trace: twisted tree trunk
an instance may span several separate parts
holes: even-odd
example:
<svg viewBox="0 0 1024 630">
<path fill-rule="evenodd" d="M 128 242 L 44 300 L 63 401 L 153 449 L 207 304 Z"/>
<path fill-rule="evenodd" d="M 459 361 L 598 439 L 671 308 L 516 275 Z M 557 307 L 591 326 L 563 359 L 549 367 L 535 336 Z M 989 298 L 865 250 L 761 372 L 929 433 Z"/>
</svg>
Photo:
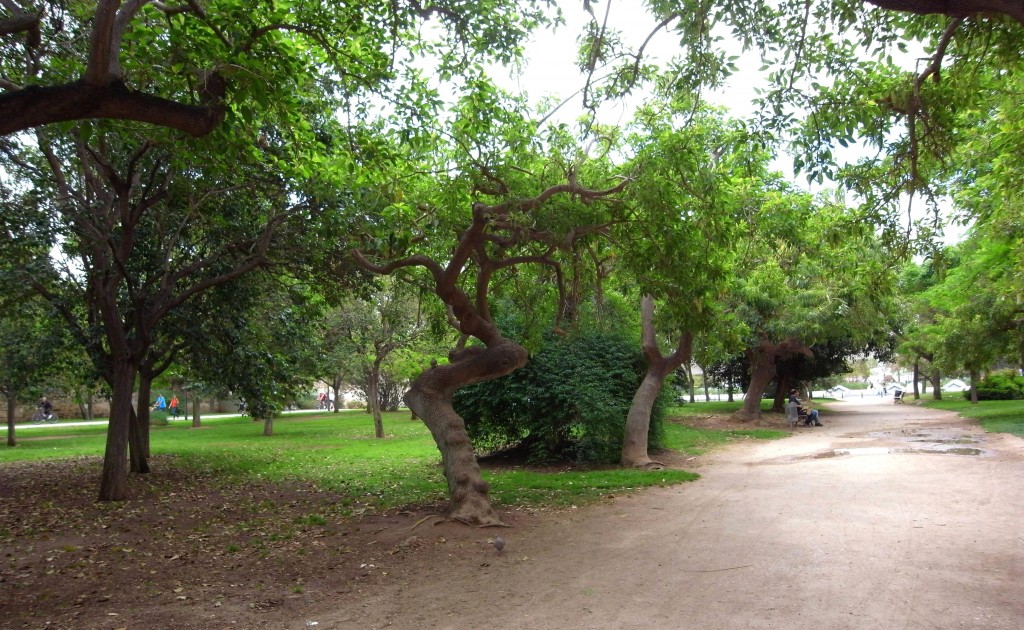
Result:
<svg viewBox="0 0 1024 630">
<path fill-rule="evenodd" d="M 451 499 L 451 518 L 470 524 L 485 525 L 502 525 L 501 521 L 491 506 L 488 497 L 489 486 L 482 478 L 463 419 L 455 412 L 451 400 L 459 388 L 501 377 L 525 365 L 527 358 L 526 350 L 512 341 L 503 338 L 489 346 L 476 346 L 451 352 L 449 364 L 433 366 L 416 378 L 403 398 L 406 404 L 428 426 L 440 452 Z"/>
</svg>

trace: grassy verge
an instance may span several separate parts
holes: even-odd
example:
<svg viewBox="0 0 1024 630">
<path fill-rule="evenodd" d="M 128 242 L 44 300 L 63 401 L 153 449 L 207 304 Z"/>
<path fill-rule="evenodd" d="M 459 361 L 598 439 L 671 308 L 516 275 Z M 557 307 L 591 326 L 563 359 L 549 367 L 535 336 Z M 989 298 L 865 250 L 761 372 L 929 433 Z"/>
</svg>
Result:
<svg viewBox="0 0 1024 630">
<path fill-rule="evenodd" d="M 190 421 L 180 420 L 151 428 L 151 455 L 174 457 L 174 465 L 214 475 L 226 482 L 243 483 L 248 480 L 310 483 L 323 490 L 337 492 L 345 505 L 382 509 L 447 501 L 447 495 L 439 455 L 426 427 L 404 412 L 385 414 L 386 440 L 374 439 L 371 417 L 361 413 L 288 415 L 275 421 L 273 437 L 262 436 L 262 424 L 240 417 L 204 419 L 201 429 L 192 429 Z M 484 469 L 497 505 L 558 506 L 586 503 L 608 495 L 654 485 L 667 485 L 698 479 L 698 474 L 677 470 L 647 471 L 613 468 L 538 470 L 519 467 Z M 0 464 L 18 461 L 102 456 L 106 435 L 106 426 L 64 427 L 57 425 L 18 432 L 18 447 L 0 449 Z M 775 437 L 772 432 L 699 430 L 668 422 L 666 439 L 668 447 L 687 453 L 700 453 L 737 437 Z"/>
<path fill-rule="evenodd" d="M 953 411 L 965 417 L 976 419 L 985 430 L 991 432 L 1010 433 L 1024 438 L 1024 400 L 994 401 L 982 401 L 975 405 L 958 397 L 957 399 L 946 399 L 939 401 L 923 398 L 921 404 L 931 408 Z"/>
<path fill-rule="evenodd" d="M 687 425 L 688 420 L 714 415 L 729 415 L 741 408 L 742 402 L 709 401 L 694 403 L 671 407 L 667 410 L 667 421 L 665 425 L 665 443 L 668 448 L 689 454 L 698 455 L 737 439 L 760 439 L 764 440 L 784 438 L 790 434 L 786 431 L 759 428 L 741 429 L 725 429 L 719 430 L 695 428 Z M 771 400 L 762 400 L 761 408 L 763 413 L 769 411 L 773 404 Z"/>
</svg>

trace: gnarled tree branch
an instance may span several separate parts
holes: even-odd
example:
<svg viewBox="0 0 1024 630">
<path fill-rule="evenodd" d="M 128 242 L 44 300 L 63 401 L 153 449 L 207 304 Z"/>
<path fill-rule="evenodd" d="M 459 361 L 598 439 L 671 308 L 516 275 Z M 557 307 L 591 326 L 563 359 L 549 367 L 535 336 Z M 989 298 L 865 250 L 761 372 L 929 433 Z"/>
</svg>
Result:
<svg viewBox="0 0 1024 630">
<path fill-rule="evenodd" d="M 962 18 L 981 13 L 997 13 L 1006 15 L 1024 24 L 1024 4 L 1019 0 L 867 0 L 869 3 L 884 9 L 923 15 L 943 15 L 956 18 Z"/>
</svg>

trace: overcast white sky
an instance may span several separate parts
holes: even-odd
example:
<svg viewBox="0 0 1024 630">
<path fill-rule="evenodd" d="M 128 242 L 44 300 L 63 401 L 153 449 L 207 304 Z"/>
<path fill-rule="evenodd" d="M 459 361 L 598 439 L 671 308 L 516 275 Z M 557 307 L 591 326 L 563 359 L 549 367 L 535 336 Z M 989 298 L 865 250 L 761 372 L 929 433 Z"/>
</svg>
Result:
<svg viewBox="0 0 1024 630">
<path fill-rule="evenodd" d="M 527 50 L 530 60 L 522 76 L 510 77 L 506 87 L 512 91 L 525 92 L 535 102 L 546 96 L 553 96 L 563 100 L 578 92 L 584 85 L 585 78 L 574 63 L 577 49 L 576 38 L 591 16 L 583 11 L 582 2 L 563 3 L 562 10 L 567 23 L 554 32 L 547 30 L 537 32 Z M 726 107 L 736 117 L 745 118 L 754 114 L 755 87 L 766 83 L 759 73 L 761 62 L 759 54 L 755 51 L 744 54 L 738 62 L 739 72 L 731 77 L 724 89 L 704 96 L 709 102 Z M 611 3 L 611 18 L 608 23 L 622 32 L 625 42 L 635 48 L 648 36 L 656 24 L 640 0 L 606 0 L 593 8 L 599 19 L 603 19 L 607 1 Z M 679 52 L 678 42 L 672 34 L 662 31 L 649 44 L 646 51 L 651 59 L 666 61 Z M 600 113 L 601 121 L 608 124 L 623 124 L 629 121 L 639 98 L 604 107 Z M 558 111 L 558 120 L 571 121 L 581 114 L 582 98 L 577 95 Z M 791 157 L 783 155 L 775 161 L 773 168 L 792 176 Z M 947 243 L 962 240 L 964 228 L 952 226 L 947 229 Z M 853 161 L 860 155 L 869 155 L 868 150 L 852 148 L 844 151 L 844 158 Z M 800 187 L 813 190 L 822 188 L 809 186 L 805 178 L 792 178 Z M 925 208 L 923 201 L 917 200 L 912 206 L 922 212 Z M 844 150 L 836 146 L 837 155 Z M 738 46 L 735 55 L 742 55 Z"/>
<path fill-rule="evenodd" d="M 576 38 L 588 20 L 593 18 L 582 9 L 582 2 L 571 2 L 561 6 L 567 23 L 555 32 L 548 30 L 537 32 L 527 50 L 531 60 L 522 76 L 510 78 L 509 88 L 528 93 L 534 101 L 546 96 L 570 97 L 584 86 L 585 78 L 575 64 L 577 49 Z M 637 48 L 653 30 L 655 23 L 640 0 L 605 0 L 610 3 L 611 12 L 609 22 L 612 28 L 622 31 L 625 44 Z M 751 113 L 759 59 L 756 54 L 750 54 L 744 70 L 730 81 L 728 90 L 708 95 L 708 100 L 715 104 L 727 106 L 738 118 Z M 662 29 L 645 49 L 649 59 L 666 61 L 679 52 L 677 40 L 669 33 Z M 628 101 L 602 110 L 602 121 L 610 124 L 628 122 L 635 102 Z M 581 97 L 578 96 L 559 113 L 571 120 L 581 113 Z M 599 19 L 603 19 L 606 4 L 602 3 L 593 7 Z"/>
</svg>

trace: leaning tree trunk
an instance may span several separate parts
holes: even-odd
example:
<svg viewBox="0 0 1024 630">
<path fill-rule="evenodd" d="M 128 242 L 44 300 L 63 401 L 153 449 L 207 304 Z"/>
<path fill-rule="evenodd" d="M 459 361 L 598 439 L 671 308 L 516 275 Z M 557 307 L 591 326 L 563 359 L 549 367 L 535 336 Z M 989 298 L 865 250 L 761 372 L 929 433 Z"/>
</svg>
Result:
<svg viewBox="0 0 1024 630">
<path fill-rule="evenodd" d="M 622 466 L 641 468 L 663 466 L 660 462 L 652 460 L 648 453 L 650 419 L 654 404 L 662 388 L 666 374 L 663 360 L 657 364 L 650 364 L 642 382 L 635 393 L 627 415 L 622 452 L 620 462 Z"/>
<path fill-rule="evenodd" d="M 752 421 L 760 418 L 761 414 L 760 406 L 761 398 L 767 387 L 776 374 L 775 354 L 771 350 L 771 344 L 764 343 L 746 352 L 751 368 L 751 380 L 746 392 L 741 409 L 735 413 L 736 417 L 742 421 Z"/>
<path fill-rule="evenodd" d="M 15 434 L 17 401 L 13 394 L 8 393 L 6 397 L 7 399 L 7 446 L 12 447 L 16 446 L 16 441 Z"/>
<path fill-rule="evenodd" d="M 664 357 L 657 344 L 654 323 L 654 302 L 652 296 L 644 295 L 641 302 L 643 349 L 648 365 L 645 376 L 634 396 L 627 416 L 620 462 L 622 466 L 643 467 L 652 467 L 660 464 L 650 459 L 648 449 L 650 420 L 654 404 L 661 390 L 666 376 L 681 365 L 688 364 L 692 353 L 692 335 L 688 332 L 681 334 L 677 347 L 671 355 Z"/>
<path fill-rule="evenodd" d="M 419 416 L 428 427 L 441 453 L 444 472 L 451 498 L 451 518 L 470 524 L 487 525 L 502 525 L 488 500 L 488 485 L 482 478 L 463 419 L 455 412 L 451 400 L 458 389 L 474 384 L 499 378 L 525 365 L 527 358 L 526 350 L 510 340 L 499 337 L 488 346 L 475 346 L 450 353 L 450 364 L 432 366 L 417 377 L 403 398 L 410 410 Z"/>
<path fill-rule="evenodd" d="M 101 476 L 100 491 L 98 501 L 121 501 L 127 499 L 128 461 L 127 453 L 130 419 L 132 408 L 132 398 L 137 367 L 128 360 L 116 361 L 113 370 L 111 404 L 103 466 Z"/>
</svg>

